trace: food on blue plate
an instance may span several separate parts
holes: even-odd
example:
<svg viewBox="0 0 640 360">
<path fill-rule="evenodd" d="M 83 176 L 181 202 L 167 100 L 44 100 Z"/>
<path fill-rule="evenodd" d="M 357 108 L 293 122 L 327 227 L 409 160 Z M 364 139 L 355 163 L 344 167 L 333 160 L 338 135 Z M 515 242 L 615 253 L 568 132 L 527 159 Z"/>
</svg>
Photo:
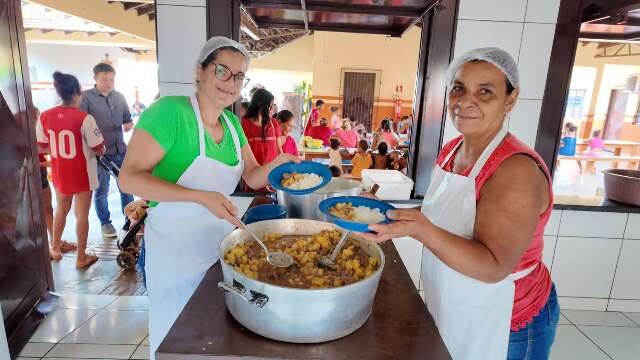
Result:
<svg viewBox="0 0 640 360">
<path fill-rule="evenodd" d="M 344 286 L 364 279 L 371 276 L 379 267 L 379 259 L 369 255 L 360 247 L 350 240 L 342 250 L 336 259 L 337 266 L 329 269 L 318 267 L 317 261 L 319 256 L 329 255 L 341 238 L 342 233 L 337 230 L 325 230 L 312 235 L 292 235 L 266 234 L 263 238 L 265 245 L 272 251 L 280 251 L 290 255 L 295 259 L 296 265 L 286 268 L 280 268 L 270 265 L 266 260 L 264 250 L 254 241 L 249 241 L 238 244 L 227 251 L 224 256 L 224 260 L 237 271 L 250 278 L 275 285 L 293 288 L 311 289 L 330 288 Z"/>
<path fill-rule="evenodd" d="M 286 188 L 293 190 L 304 190 L 316 187 L 320 185 L 323 181 L 323 177 L 320 176 L 314 173 L 300 173 L 295 172 L 291 173 L 284 173 L 281 181 L 281 185 Z"/>
<path fill-rule="evenodd" d="M 367 224 L 373 224 L 383 222 L 387 217 L 377 208 L 372 208 L 365 206 L 353 206 L 353 204 L 349 202 L 342 202 L 335 205 L 335 206 L 329 209 L 329 213 L 334 216 L 341 219 L 353 222 Z"/>
</svg>

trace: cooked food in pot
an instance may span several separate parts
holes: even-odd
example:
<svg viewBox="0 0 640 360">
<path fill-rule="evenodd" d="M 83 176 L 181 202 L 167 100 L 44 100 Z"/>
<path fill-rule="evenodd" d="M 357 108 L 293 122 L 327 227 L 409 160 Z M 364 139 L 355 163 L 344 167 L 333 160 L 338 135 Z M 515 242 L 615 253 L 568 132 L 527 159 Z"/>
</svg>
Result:
<svg viewBox="0 0 640 360">
<path fill-rule="evenodd" d="M 386 216 L 381 213 L 380 209 L 363 206 L 358 206 L 354 207 L 351 203 L 337 203 L 335 206 L 329 209 L 330 214 L 338 218 L 354 222 L 368 224 L 374 224 L 379 223 L 385 220 Z"/>
<path fill-rule="evenodd" d="M 350 284 L 371 276 L 378 269 L 379 259 L 369 255 L 350 239 L 336 259 L 336 266 L 329 269 L 318 267 L 317 260 L 319 256 L 329 255 L 340 239 L 342 232 L 335 230 L 325 230 L 313 235 L 290 235 L 268 234 L 262 239 L 270 250 L 284 252 L 294 257 L 296 263 L 288 268 L 278 268 L 267 263 L 264 251 L 255 241 L 244 242 L 233 247 L 224 254 L 224 260 L 237 271 L 253 279 L 280 286 L 307 289 L 333 288 Z"/>
<path fill-rule="evenodd" d="M 316 174 L 312 173 L 294 173 L 296 172 L 290 174 L 286 173 L 283 176 L 281 183 L 282 186 L 293 190 L 304 190 L 316 187 L 322 183 L 323 179 L 322 177 Z"/>
</svg>

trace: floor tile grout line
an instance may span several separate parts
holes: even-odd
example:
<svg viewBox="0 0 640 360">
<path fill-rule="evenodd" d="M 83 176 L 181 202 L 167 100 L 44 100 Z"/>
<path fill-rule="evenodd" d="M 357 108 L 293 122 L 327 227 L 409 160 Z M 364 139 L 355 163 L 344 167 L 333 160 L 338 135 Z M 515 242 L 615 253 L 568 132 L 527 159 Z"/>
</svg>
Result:
<svg viewBox="0 0 640 360">
<path fill-rule="evenodd" d="M 640 323 L 637 323 L 624 312 L 620 312 L 622 315 L 628 319 L 634 324 L 638 327 L 640 327 Z"/>
<path fill-rule="evenodd" d="M 579 332 L 584 336 L 592 343 L 603 353 L 609 358 L 609 359 L 614 360 L 612 356 L 611 356 L 601 347 L 590 337 L 584 332 L 580 328 L 580 327 L 574 325 Z"/>
<path fill-rule="evenodd" d="M 608 311 L 609 307 L 609 303 L 612 296 L 612 293 L 615 282 L 617 272 L 621 255 L 623 246 L 624 246 L 624 239 L 621 239 L 620 243 L 620 247 L 618 255 L 616 262 L 616 265 L 614 269 L 614 273 L 612 278 L 611 285 L 607 302 L 607 306 L 606 308 Z M 623 232 L 623 238 L 626 231 L 627 226 L 628 224 L 629 218 L 629 214 L 627 214 L 627 217 L 625 222 L 625 226 Z"/>
</svg>

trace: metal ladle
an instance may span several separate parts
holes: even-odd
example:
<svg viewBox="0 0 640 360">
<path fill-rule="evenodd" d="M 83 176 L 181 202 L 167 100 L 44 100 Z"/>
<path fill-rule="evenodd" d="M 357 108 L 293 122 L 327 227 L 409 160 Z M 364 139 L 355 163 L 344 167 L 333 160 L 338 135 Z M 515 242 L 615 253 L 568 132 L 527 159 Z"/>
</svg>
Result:
<svg viewBox="0 0 640 360">
<path fill-rule="evenodd" d="M 282 267 L 284 268 L 289 267 L 295 263 L 294 259 L 289 255 L 285 253 L 281 252 L 270 252 L 267 247 L 241 220 L 234 216 L 234 217 L 238 222 L 241 226 L 242 230 L 248 232 L 258 244 L 262 247 L 266 254 L 267 262 L 273 266 L 278 267 Z"/>
<path fill-rule="evenodd" d="M 335 266 L 335 260 L 340 251 L 346 242 L 350 233 L 347 229 L 344 233 L 336 246 L 330 255 L 331 256 L 322 256 L 318 257 L 317 265 L 320 267 L 331 268 Z"/>
</svg>

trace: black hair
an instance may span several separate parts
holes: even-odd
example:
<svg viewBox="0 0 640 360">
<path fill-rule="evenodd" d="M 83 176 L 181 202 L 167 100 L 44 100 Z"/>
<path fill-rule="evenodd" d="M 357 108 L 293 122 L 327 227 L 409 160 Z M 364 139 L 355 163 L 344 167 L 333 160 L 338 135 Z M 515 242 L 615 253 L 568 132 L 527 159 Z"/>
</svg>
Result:
<svg viewBox="0 0 640 360">
<path fill-rule="evenodd" d="M 95 77 L 99 73 L 114 73 L 115 75 L 115 69 L 110 65 L 106 63 L 99 63 L 93 67 L 93 72 Z"/>
<path fill-rule="evenodd" d="M 382 143 L 381 141 L 377 148 L 379 155 L 387 155 L 388 150 L 388 146 L 386 142 L 383 141 Z"/>
<path fill-rule="evenodd" d="M 315 104 L 316 104 L 316 107 L 318 107 L 324 104 L 324 101 L 322 100 L 317 100 Z"/>
<path fill-rule="evenodd" d="M 330 138 L 330 148 L 334 150 L 338 150 L 341 144 L 341 140 L 335 137 L 331 137 L 333 138 Z"/>
<path fill-rule="evenodd" d="M 203 60 L 200 64 L 203 69 L 210 65 L 212 62 L 216 60 L 218 56 L 221 51 L 226 50 L 233 51 L 242 54 L 244 58 L 244 54 L 242 52 L 235 48 L 230 46 L 225 46 L 227 47 L 222 47 L 217 49 L 207 56 L 204 61 Z"/>
<path fill-rule="evenodd" d="M 342 171 L 341 170 L 338 166 L 333 165 L 329 167 L 329 169 L 331 172 L 333 177 L 339 177 L 342 175 Z"/>
<path fill-rule="evenodd" d="M 328 126 L 329 125 L 329 121 L 326 118 L 322 117 L 321 119 L 320 117 L 319 124 L 321 126 L 323 126 L 322 124 L 324 123 L 325 124 L 324 126 Z"/>
<path fill-rule="evenodd" d="M 507 95 L 511 95 L 515 88 L 506 76 L 505 74 L 506 81 Z"/>
<path fill-rule="evenodd" d="M 245 117 L 251 119 L 258 119 L 261 115 L 262 139 L 264 143 L 266 136 L 266 128 L 269 123 L 271 116 L 269 112 L 271 103 L 274 99 L 274 95 L 265 89 L 257 89 L 253 95 L 249 106 L 246 112 Z"/>
<path fill-rule="evenodd" d="M 365 140 L 359 140 L 358 143 L 358 148 L 364 150 L 365 152 L 367 151 L 369 147 L 369 143 Z"/>
<path fill-rule="evenodd" d="M 241 102 L 241 107 L 245 109 L 245 112 L 249 107 L 250 103 L 246 101 L 242 101 L 244 102 Z"/>
<path fill-rule="evenodd" d="M 383 120 L 381 124 L 381 129 L 385 131 L 391 132 L 392 131 L 391 120 L 387 118 Z"/>
<path fill-rule="evenodd" d="M 57 71 L 53 73 L 54 85 L 57 93 L 62 100 L 64 105 L 70 105 L 75 95 L 81 95 L 81 90 L 80 85 L 76 77 L 72 75 L 68 74 L 64 74 Z"/>
<path fill-rule="evenodd" d="M 283 124 L 289 122 L 294 116 L 292 112 L 288 110 L 281 110 L 277 115 L 277 120 L 278 118 L 279 122 Z"/>
</svg>

